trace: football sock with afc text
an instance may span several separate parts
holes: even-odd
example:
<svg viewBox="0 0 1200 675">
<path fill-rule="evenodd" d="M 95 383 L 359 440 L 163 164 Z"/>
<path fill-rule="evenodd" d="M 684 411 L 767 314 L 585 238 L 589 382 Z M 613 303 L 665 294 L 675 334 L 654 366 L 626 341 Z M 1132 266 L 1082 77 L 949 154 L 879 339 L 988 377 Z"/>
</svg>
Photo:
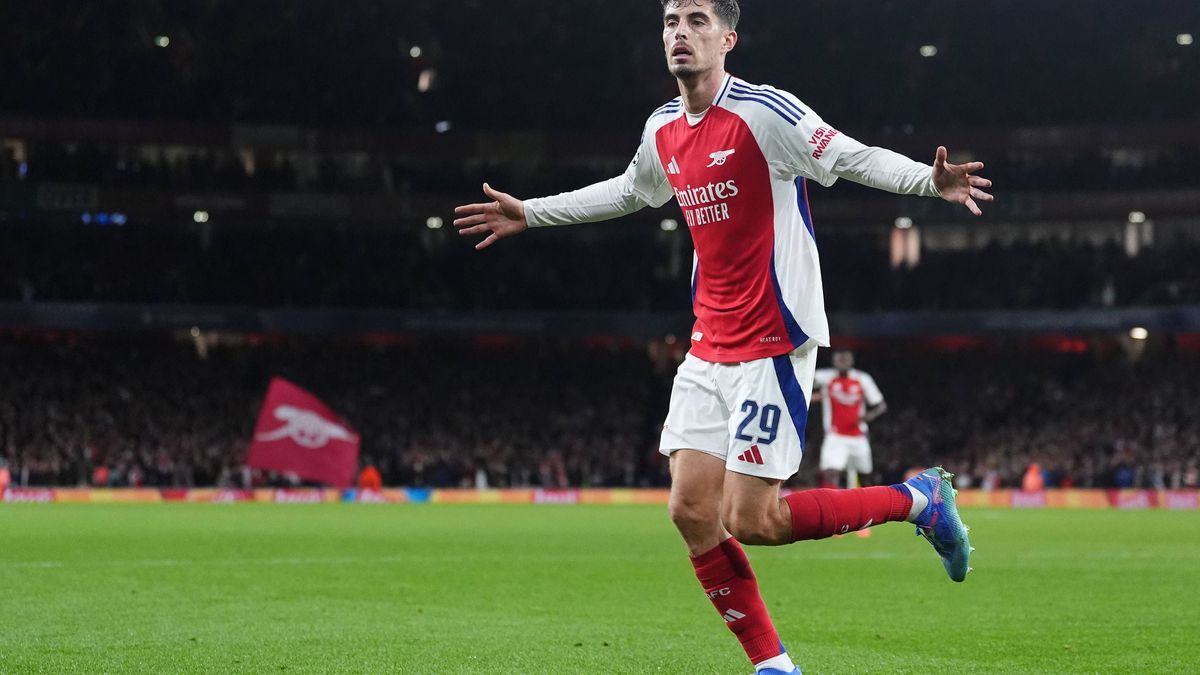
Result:
<svg viewBox="0 0 1200 675">
<path fill-rule="evenodd" d="M 735 539 L 729 538 L 714 548 L 691 559 L 696 575 L 708 597 L 743 647 L 751 662 L 756 664 L 779 655 L 782 651 L 781 643 L 760 594 L 756 578 L 743 549 Z"/>
</svg>

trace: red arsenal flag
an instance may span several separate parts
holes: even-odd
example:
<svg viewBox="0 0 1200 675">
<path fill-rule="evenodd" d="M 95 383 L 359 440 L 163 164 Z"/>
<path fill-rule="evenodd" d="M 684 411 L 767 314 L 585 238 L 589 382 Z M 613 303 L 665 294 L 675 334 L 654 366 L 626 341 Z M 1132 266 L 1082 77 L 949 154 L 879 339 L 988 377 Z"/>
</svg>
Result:
<svg viewBox="0 0 1200 675">
<path fill-rule="evenodd" d="M 293 473 L 306 480 L 342 487 L 351 487 L 357 469 L 361 437 L 352 427 L 337 416 L 316 397 L 285 379 L 276 377 L 272 381 L 259 415 L 253 439 L 246 460 L 246 465 L 252 468 Z"/>
</svg>

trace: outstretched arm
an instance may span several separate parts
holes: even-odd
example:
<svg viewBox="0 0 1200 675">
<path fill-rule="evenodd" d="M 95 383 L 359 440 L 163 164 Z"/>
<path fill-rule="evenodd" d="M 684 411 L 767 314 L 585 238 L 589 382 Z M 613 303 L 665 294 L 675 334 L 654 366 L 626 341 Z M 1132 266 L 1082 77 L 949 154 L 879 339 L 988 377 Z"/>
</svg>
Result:
<svg viewBox="0 0 1200 675">
<path fill-rule="evenodd" d="M 674 195 L 657 156 L 652 134 L 644 132 L 636 154 L 623 174 L 581 189 L 553 196 L 522 201 L 493 189 L 486 182 L 482 189 L 491 202 L 464 205 L 456 208 L 454 224 L 462 235 L 488 234 L 477 246 L 476 250 L 486 248 L 499 239 L 523 232 L 528 228 L 602 221 L 630 214 L 648 206 L 662 206 Z"/>
<path fill-rule="evenodd" d="M 896 193 L 941 198 L 952 203 L 963 204 L 976 216 L 983 215 L 975 200 L 990 202 L 994 197 L 982 189 L 991 187 L 992 181 L 972 174 L 984 168 L 982 161 L 958 165 L 947 163 L 947 149 L 943 145 L 937 149 L 933 166 L 922 164 L 892 151 L 877 147 L 869 147 L 848 138 L 846 147 L 837 157 L 831 172 L 835 175 L 871 187 Z"/>
<path fill-rule="evenodd" d="M 456 207 L 454 225 L 459 228 L 459 235 L 489 234 L 486 238 L 476 246 L 477 250 L 485 248 L 499 239 L 517 234 L 529 228 L 603 221 L 634 213 L 650 203 L 638 194 L 628 176 L 622 175 L 575 191 L 538 199 L 519 200 L 505 193 L 494 190 L 486 182 L 483 187 L 485 195 L 491 198 L 493 202 L 470 204 Z"/>
<path fill-rule="evenodd" d="M 788 97 L 798 109 L 808 109 L 799 121 L 789 125 L 771 117 L 772 126 L 767 131 L 767 138 L 776 143 L 775 147 L 783 158 L 782 164 L 787 171 L 810 178 L 827 187 L 841 177 L 871 187 L 896 193 L 940 198 L 953 203 L 963 204 L 975 215 L 982 215 L 976 201 L 990 202 L 994 198 L 982 189 L 991 187 L 992 181 L 973 175 L 985 166 L 980 161 L 955 166 L 947 162 L 946 147 L 938 147 L 933 166 L 917 162 L 895 152 L 877 147 L 869 147 L 831 127 L 816 113 L 790 94 L 776 90 L 775 95 Z"/>
</svg>

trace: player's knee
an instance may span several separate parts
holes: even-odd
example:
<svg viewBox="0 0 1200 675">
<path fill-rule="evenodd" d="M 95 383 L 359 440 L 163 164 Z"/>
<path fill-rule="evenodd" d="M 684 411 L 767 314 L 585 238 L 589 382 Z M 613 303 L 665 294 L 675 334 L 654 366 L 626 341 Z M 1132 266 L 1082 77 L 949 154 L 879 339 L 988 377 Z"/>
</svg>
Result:
<svg viewBox="0 0 1200 675">
<path fill-rule="evenodd" d="M 668 504 L 668 512 L 672 521 L 680 531 L 686 532 L 715 525 L 719 522 L 719 514 L 715 506 L 708 500 L 693 498 L 678 494 L 672 494 Z"/>
</svg>

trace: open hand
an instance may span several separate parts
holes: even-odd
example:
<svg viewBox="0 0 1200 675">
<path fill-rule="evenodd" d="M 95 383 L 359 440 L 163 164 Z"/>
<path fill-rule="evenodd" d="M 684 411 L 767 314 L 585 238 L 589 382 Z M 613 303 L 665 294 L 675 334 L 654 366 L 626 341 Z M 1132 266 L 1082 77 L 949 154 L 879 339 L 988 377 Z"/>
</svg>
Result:
<svg viewBox="0 0 1200 675">
<path fill-rule="evenodd" d="M 486 181 L 483 185 L 483 192 L 493 202 L 462 205 L 455 208 L 456 219 L 452 222 L 462 236 L 489 233 L 486 238 L 475 246 L 476 250 L 481 250 L 491 245 L 499 239 L 520 233 L 528 229 L 528 223 L 525 217 L 523 202 L 505 193 L 494 190 Z"/>
<path fill-rule="evenodd" d="M 947 162 L 947 148 L 940 145 L 937 150 L 933 167 L 933 182 L 942 199 L 952 203 L 963 204 L 976 216 L 983 215 L 975 200 L 990 202 L 995 198 L 991 195 L 980 188 L 989 188 L 993 185 L 990 180 L 970 174 L 982 170 L 985 165 L 981 162 L 973 162 L 956 165 Z"/>
</svg>

